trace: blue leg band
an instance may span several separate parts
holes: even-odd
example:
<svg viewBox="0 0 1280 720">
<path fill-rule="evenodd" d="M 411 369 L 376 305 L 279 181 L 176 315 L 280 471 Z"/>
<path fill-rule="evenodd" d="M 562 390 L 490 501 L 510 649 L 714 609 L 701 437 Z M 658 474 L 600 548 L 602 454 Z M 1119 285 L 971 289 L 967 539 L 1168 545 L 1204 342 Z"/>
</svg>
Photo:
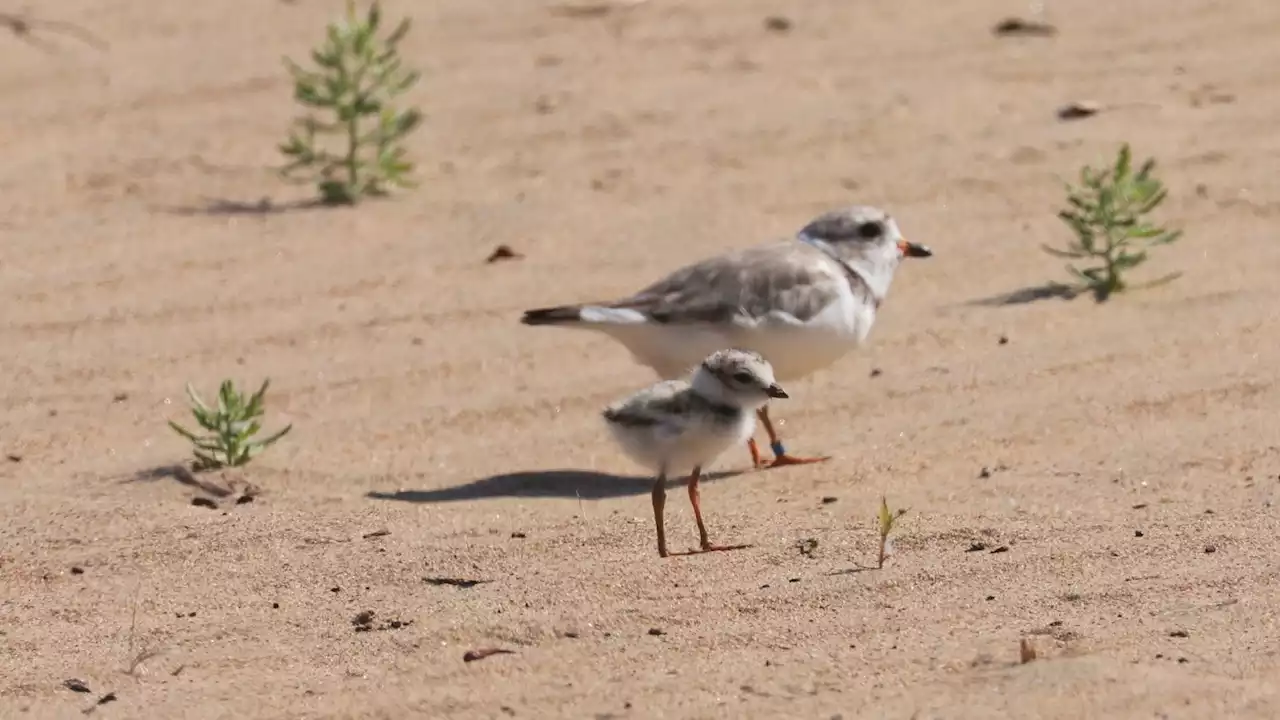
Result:
<svg viewBox="0 0 1280 720">
<path fill-rule="evenodd" d="M 786 452 L 783 443 L 780 441 L 776 441 L 771 444 L 771 449 L 775 455 L 778 457 L 786 455 Z"/>
</svg>

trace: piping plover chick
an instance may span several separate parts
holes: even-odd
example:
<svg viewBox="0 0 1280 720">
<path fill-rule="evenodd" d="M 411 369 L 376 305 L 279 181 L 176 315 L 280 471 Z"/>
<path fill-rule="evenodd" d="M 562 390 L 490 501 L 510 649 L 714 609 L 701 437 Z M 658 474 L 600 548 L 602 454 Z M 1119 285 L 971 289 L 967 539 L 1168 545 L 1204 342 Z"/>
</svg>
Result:
<svg viewBox="0 0 1280 720">
<path fill-rule="evenodd" d="M 638 463 L 656 473 L 652 494 L 659 556 L 668 557 L 663 515 L 667 476 L 689 474 L 688 489 L 703 551 L 738 549 L 745 546 L 716 546 L 711 544 L 701 513 L 698 485 L 702 469 L 727 449 L 746 440 L 754 432 L 755 412 L 771 399 L 789 397 L 776 381 L 771 365 L 757 353 L 731 349 L 714 352 L 694 370 L 688 380 L 664 380 L 606 408 L 603 416 L 615 439 L 626 454 Z"/>
<path fill-rule="evenodd" d="M 687 266 L 631 296 L 621 299 L 527 310 L 520 321 L 527 325 L 551 325 L 603 332 L 625 346 L 637 361 L 652 368 L 661 379 L 674 379 L 715 350 L 729 347 L 755 351 L 768 360 L 782 383 L 800 379 L 833 363 L 866 341 L 901 259 L 931 257 L 931 249 L 905 240 L 893 218 L 882 210 L 868 206 L 852 206 L 819 215 L 802 228 L 794 238 L 723 254 Z M 757 413 L 769 437 L 774 457 L 771 466 L 818 462 L 829 458 L 789 456 L 769 417 L 767 406 L 761 406 Z M 746 436 L 754 467 L 763 466 L 754 438 Z"/>
</svg>

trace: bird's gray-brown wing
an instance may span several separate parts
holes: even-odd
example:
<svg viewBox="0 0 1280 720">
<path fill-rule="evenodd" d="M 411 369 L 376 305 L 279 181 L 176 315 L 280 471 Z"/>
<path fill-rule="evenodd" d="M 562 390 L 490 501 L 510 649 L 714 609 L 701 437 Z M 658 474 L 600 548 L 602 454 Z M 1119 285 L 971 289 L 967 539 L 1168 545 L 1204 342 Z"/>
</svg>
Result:
<svg viewBox="0 0 1280 720">
<path fill-rule="evenodd" d="M 683 268 L 628 298 L 609 303 L 607 307 L 634 310 L 659 323 L 668 324 L 754 322 L 772 313 L 788 315 L 803 323 L 812 318 L 837 299 L 846 277 L 820 249 L 792 241 L 743 250 L 703 261 Z"/>
<path fill-rule="evenodd" d="M 660 382 L 606 408 L 603 413 L 605 420 L 620 426 L 635 428 L 654 428 L 672 423 L 672 419 L 682 417 L 682 411 L 688 402 L 688 382 L 676 380 Z"/>
<path fill-rule="evenodd" d="M 606 408 L 603 414 L 606 420 L 621 426 L 636 428 L 662 428 L 665 432 L 679 433 L 687 422 L 696 415 L 713 415 L 731 419 L 738 413 L 731 407 L 716 405 L 690 391 L 687 381 L 676 380 L 660 382 L 620 402 Z"/>
</svg>

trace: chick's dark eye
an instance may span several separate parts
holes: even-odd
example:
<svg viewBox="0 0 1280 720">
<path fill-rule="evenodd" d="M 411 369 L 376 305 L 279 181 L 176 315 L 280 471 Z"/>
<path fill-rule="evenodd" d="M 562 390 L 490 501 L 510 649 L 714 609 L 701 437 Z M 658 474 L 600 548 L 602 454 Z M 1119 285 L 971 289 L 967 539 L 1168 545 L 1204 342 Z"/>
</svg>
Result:
<svg viewBox="0 0 1280 720">
<path fill-rule="evenodd" d="M 857 228 L 858 236 L 864 239 L 875 239 L 880 237 L 883 233 L 883 227 L 878 222 L 864 222 Z"/>
<path fill-rule="evenodd" d="M 753 378 L 751 374 L 747 372 L 743 371 L 742 372 L 738 372 L 733 375 L 734 380 L 740 383 L 746 384 L 752 382 Z"/>
</svg>

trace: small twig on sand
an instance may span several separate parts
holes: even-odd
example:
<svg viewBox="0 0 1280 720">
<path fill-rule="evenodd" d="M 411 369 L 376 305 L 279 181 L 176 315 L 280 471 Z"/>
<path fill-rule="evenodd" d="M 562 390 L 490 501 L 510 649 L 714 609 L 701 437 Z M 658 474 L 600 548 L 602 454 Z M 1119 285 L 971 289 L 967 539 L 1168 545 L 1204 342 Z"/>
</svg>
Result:
<svg viewBox="0 0 1280 720">
<path fill-rule="evenodd" d="M 128 639 L 128 656 L 134 656 L 134 646 L 136 630 L 139 599 L 142 581 L 140 579 L 135 589 L 132 606 L 131 621 Z"/>
<path fill-rule="evenodd" d="M 137 652 L 135 647 L 138 612 L 142 582 L 140 579 L 138 585 L 135 589 L 128 640 L 128 651 L 129 665 L 124 671 L 126 675 L 134 676 L 141 665 L 148 660 L 160 654 L 161 650 L 154 648 L 148 648 Z"/>
<path fill-rule="evenodd" d="M 1033 661 L 1037 658 L 1037 654 L 1035 648 L 1028 639 L 1022 638 L 1020 641 L 1019 651 L 1020 657 L 1020 664 L 1026 664 Z"/>
<path fill-rule="evenodd" d="M 105 694 L 99 698 L 97 700 L 94 704 L 82 710 L 82 714 L 87 715 L 92 714 L 98 707 L 109 703 L 114 702 L 118 699 L 116 693 L 113 691 Z"/>
<path fill-rule="evenodd" d="M 498 648 L 483 648 L 472 650 L 465 653 L 463 657 L 464 662 L 468 663 L 483 659 L 494 655 L 505 654 L 514 654 L 515 651 Z"/>
<path fill-rule="evenodd" d="M 645 4 L 650 0 L 616 0 L 618 1 L 592 2 L 571 4 L 567 3 L 553 6 L 549 8 L 551 14 L 567 17 L 583 18 L 602 17 L 616 11 L 625 10 Z"/>
<path fill-rule="evenodd" d="M 51 51 L 55 49 L 52 45 L 35 37 L 34 31 L 39 29 L 52 33 L 58 33 L 74 37 L 83 43 L 104 52 L 110 47 L 107 43 L 95 36 L 83 27 L 68 22 L 37 20 L 11 13 L 0 12 L 0 26 L 8 30 L 16 37 L 43 49 Z"/>
<path fill-rule="evenodd" d="M 139 666 L 148 660 L 161 654 L 161 650 L 153 648 L 142 651 L 134 656 L 129 667 L 125 672 L 130 676 L 134 676 Z"/>
</svg>

